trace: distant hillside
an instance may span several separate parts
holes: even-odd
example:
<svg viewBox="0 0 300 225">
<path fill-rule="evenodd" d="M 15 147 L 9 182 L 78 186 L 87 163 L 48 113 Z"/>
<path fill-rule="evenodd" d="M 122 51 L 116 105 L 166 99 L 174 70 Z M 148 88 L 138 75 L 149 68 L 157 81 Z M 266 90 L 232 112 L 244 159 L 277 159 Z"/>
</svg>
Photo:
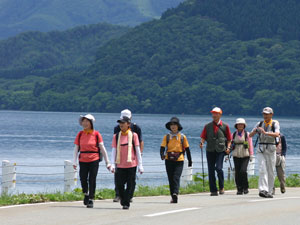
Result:
<svg viewBox="0 0 300 225">
<path fill-rule="evenodd" d="M 128 31 L 130 28 L 121 26 L 104 24 L 98 24 L 94 25 L 82 26 L 62 32 L 56 31 L 47 33 L 37 32 L 26 32 L 15 37 L 0 41 L 0 77 L 5 78 L 21 78 L 29 75 L 50 76 L 58 72 L 76 68 L 76 70 L 87 67 L 94 61 L 96 52 L 99 47 L 106 43 L 111 39 L 119 37 Z"/>
<path fill-rule="evenodd" d="M 80 25 L 94 24 L 97 23 L 104 22 L 112 24 L 133 26 L 152 19 L 160 17 L 162 12 L 169 8 L 175 7 L 184 0 L 97 0 L 25 0 L 0 0 L 0 39 L 14 36 L 22 32 L 31 31 L 42 31 L 63 30 Z"/>
<path fill-rule="evenodd" d="M 15 82 L 2 79 L 0 86 L 0 109 L 19 109 L 42 110 L 77 111 L 117 112 L 124 108 L 131 108 L 134 112 L 153 113 L 207 113 L 214 106 L 219 106 L 223 108 L 225 114 L 239 115 L 244 114 L 260 114 L 264 105 L 273 107 L 277 115 L 294 116 L 300 116 L 300 42 L 294 35 L 299 27 L 289 24 L 292 19 L 297 20 L 298 16 L 286 13 L 276 20 L 279 27 L 287 27 L 291 25 L 295 33 L 288 39 L 281 35 L 276 33 L 269 36 L 264 20 L 271 20 L 268 13 L 273 7 L 273 2 L 280 10 L 299 6 L 293 1 L 274 1 L 264 0 L 250 1 L 257 4 L 248 5 L 246 0 L 233 1 L 230 10 L 240 14 L 235 18 L 240 18 L 244 15 L 245 26 L 243 30 L 235 29 L 233 25 L 215 17 L 206 16 L 198 12 L 199 2 L 203 3 L 211 11 L 223 10 L 221 0 L 210 1 L 188 1 L 176 8 L 165 13 L 162 19 L 149 22 L 136 27 L 120 37 L 112 40 L 98 49 L 94 64 L 83 72 L 65 71 L 47 78 L 37 77 L 26 77 Z M 252 11 L 258 11 L 255 20 L 261 20 L 253 30 Z M 243 38 L 247 30 L 251 31 L 248 38 Z M 267 11 L 261 12 L 262 3 Z M 236 21 L 237 27 L 241 26 L 240 21 Z M 256 34 L 255 30 L 261 31 Z"/>
</svg>

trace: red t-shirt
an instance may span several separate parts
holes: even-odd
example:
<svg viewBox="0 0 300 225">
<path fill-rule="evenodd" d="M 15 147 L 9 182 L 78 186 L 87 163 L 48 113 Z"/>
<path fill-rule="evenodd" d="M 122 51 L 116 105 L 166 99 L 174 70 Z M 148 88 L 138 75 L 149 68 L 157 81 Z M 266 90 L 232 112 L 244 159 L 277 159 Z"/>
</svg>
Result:
<svg viewBox="0 0 300 225">
<path fill-rule="evenodd" d="M 232 138 L 231 132 L 229 127 L 227 124 L 225 132 L 227 140 L 230 141 Z M 220 125 L 221 127 L 223 124 L 221 120 L 218 126 L 214 121 L 213 124 L 214 132 L 217 133 Z M 202 132 L 200 137 L 206 140 L 207 139 L 207 135 L 206 126 L 205 126 Z"/>
<path fill-rule="evenodd" d="M 75 140 L 74 143 L 74 144 L 79 145 L 80 142 L 80 150 L 79 161 L 80 162 L 91 162 L 101 159 L 99 158 L 98 147 L 99 143 L 103 142 L 103 139 L 101 135 L 98 131 L 92 131 L 91 133 L 83 132 L 85 131 L 80 131 L 77 135 Z M 89 152 L 96 152 L 94 153 L 83 153 L 88 151 Z M 95 142 L 97 142 L 96 135 L 98 136 L 98 143 Z M 79 140 L 79 135 L 80 137 L 80 141 Z M 81 133 L 81 137 L 80 135 Z"/>
</svg>

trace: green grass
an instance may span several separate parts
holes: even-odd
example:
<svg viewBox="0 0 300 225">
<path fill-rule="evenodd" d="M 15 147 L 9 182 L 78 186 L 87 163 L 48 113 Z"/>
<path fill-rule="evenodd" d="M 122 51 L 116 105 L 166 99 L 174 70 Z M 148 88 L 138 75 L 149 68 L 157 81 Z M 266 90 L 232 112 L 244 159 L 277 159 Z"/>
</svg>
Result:
<svg viewBox="0 0 300 225">
<path fill-rule="evenodd" d="M 27 204 L 49 202 L 79 201 L 83 199 L 83 196 L 80 188 L 76 188 L 70 193 L 60 193 L 62 192 L 51 193 L 23 194 L 25 193 L 14 195 L 0 195 L 0 206 L 12 205 Z M 180 194 L 188 194 L 204 192 L 209 192 L 209 185 L 207 179 L 205 179 L 205 185 L 203 189 L 203 179 L 201 174 L 194 174 L 193 182 L 185 187 L 180 188 Z M 135 192 L 135 197 L 148 196 L 152 196 L 169 195 L 169 186 L 167 185 L 159 186 L 155 187 L 138 185 Z M 110 199 L 114 198 L 115 194 L 114 189 L 101 189 L 96 191 L 95 198 L 96 200 Z M 300 187 L 300 174 L 291 174 L 286 179 L 286 187 Z M 258 184 L 258 176 L 253 176 L 249 178 L 249 188 L 257 188 Z M 224 184 L 226 190 L 235 190 L 235 184 L 233 180 L 226 180 Z M 275 183 L 275 187 L 279 187 L 279 182 L 276 177 Z M 203 176 L 206 178 L 207 175 Z"/>
</svg>

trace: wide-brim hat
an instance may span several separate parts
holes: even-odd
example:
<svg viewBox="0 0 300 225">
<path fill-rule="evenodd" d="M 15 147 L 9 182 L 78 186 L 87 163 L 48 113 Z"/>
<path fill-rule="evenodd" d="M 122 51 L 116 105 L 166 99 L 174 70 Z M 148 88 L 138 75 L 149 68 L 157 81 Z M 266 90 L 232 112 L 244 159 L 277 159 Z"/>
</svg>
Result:
<svg viewBox="0 0 300 225">
<path fill-rule="evenodd" d="M 79 123 L 82 127 L 82 123 L 83 119 L 88 119 L 91 123 L 91 124 L 93 128 L 93 124 L 95 121 L 95 117 L 94 116 L 90 114 L 85 114 L 87 115 L 82 116 L 84 115 L 80 115 L 79 119 Z"/>
<path fill-rule="evenodd" d="M 245 129 L 247 125 L 245 119 L 243 118 L 239 118 L 237 119 L 236 120 L 235 127 L 237 130 L 237 125 L 240 124 L 244 124 L 245 125 Z"/>
<path fill-rule="evenodd" d="M 167 125 L 165 125 L 168 130 L 171 130 L 170 126 L 173 124 L 179 125 L 178 126 L 178 131 L 181 131 L 183 128 L 180 123 L 180 120 L 176 117 L 172 117 L 168 123 L 165 124 Z"/>
</svg>

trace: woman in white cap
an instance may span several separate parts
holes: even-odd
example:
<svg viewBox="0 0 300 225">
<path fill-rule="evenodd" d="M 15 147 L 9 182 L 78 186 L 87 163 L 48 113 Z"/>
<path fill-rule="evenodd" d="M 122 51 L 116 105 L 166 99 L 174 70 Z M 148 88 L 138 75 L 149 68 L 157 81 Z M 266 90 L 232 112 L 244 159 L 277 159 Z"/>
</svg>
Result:
<svg viewBox="0 0 300 225">
<path fill-rule="evenodd" d="M 235 125 L 236 131 L 233 133 L 232 138 L 232 154 L 234 162 L 235 168 L 235 179 L 237 190 L 237 195 L 247 194 L 249 193 L 248 188 L 249 188 L 248 181 L 247 169 L 249 161 L 249 160 L 252 161 L 253 157 L 253 146 L 252 139 L 249 134 L 245 129 L 247 125 L 245 119 L 239 117 L 236 121 Z"/>
<path fill-rule="evenodd" d="M 94 130 L 94 126 L 93 124 L 95 120 L 94 115 L 88 114 L 84 116 L 80 116 L 79 121 L 80 124 L 84 129 L 78 133 L 75 140 L 74 157 L 73 167 L 76 169 L 77 165 L 78 152 L 80 152 L 79 157 L 79 163 L 80 169 L 79 173 L 81 182 L 82 190 L 84 194 L 84 199 L 83 203 L 89 208 L 93 208 L 93 201 L 95 196 L 96 184 L 96 179 L 98 171 L 101 152 L 105 160 L 107 169 L 110 170 L 110 166 L 111 167 L 103 141 L 101 134 L 98 131 Z"/>
</svg>

